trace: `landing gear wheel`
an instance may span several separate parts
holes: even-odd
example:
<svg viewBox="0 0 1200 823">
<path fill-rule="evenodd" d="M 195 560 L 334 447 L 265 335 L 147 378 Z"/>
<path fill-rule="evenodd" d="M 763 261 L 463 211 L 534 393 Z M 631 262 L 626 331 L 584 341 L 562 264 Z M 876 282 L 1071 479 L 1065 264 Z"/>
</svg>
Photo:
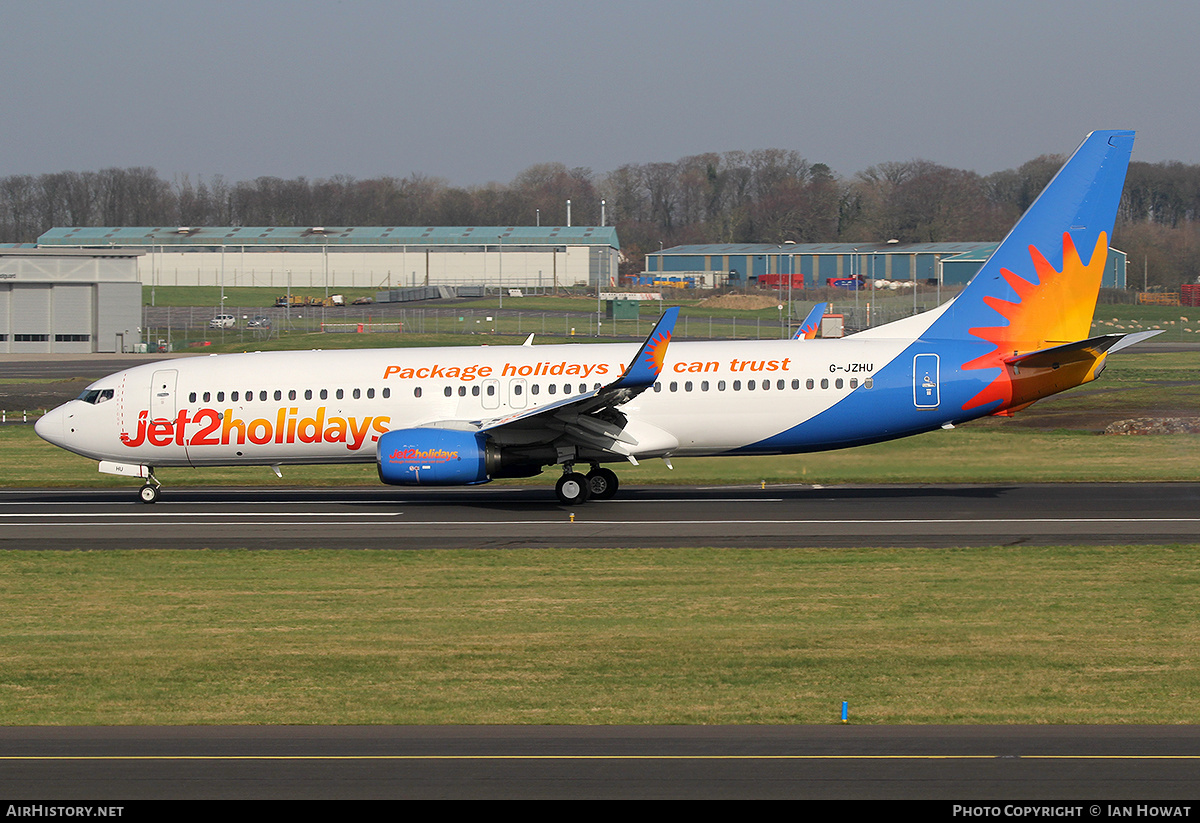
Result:
<svg viewBox="0 0 1200 823">
<path fill-rule="evenodd" d="M 590 497 L 600 500 L 611 499 L 618 491 L 619 483 L 616 473 L 608 469 L 597 467 L 587 474 Z"/>
<path fill-rule="evenodd" d="M 156 502 L 159 496 L 159 487 L 149 484 L 142 486 L 139 493 L 142 502 L 148 504 L 152 504 Z"/>
<path fill-rule="evenodd" d="M 559 500 L 564 504 L 571 505 L 585 503 L 589 497 L 589 484 L 587 478 L 582 474 L 571 472 L 565 474 L 557 481 L 555 490 Z"/>
</svg>

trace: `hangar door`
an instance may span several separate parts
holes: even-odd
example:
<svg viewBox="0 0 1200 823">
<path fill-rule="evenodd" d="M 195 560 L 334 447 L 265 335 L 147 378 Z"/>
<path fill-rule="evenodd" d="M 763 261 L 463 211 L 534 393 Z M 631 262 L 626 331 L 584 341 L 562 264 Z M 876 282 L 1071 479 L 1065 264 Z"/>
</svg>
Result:
<svg viewBox="0 0 1200 823">
<path fill-rule="evenodd" d="M 0 287 L 0 350 L 15 353 L 85 353 L 93 351 L 93 301 L 94 289 L 91 284 L 32 284 L 12 283 Z"/>
<path fill-rule="evenodd" d="M 16 353 L 46 353 L 52 351 L 51 344 L 52 288 L 42 285 L 13 283 L 11 292 L 10 315 L 11 320 L 10 351 Z"/>
<path fill-rule="evenodd" d="M 53 326 L 52 351 L 59 353 L 85 353 L 93 351 L 92 337 L 93 325 L 93 309 L 92 302 L 94 290 L 92 285 L 75 285 L 55 284 L 52 289 L 53 301 Z"/>
<path fill-rule="evenodd" d="M 11 294 L 12 288 L 10 284 L 1 284 L 0 289 L 0 352 L 9 352 L 11 348 L 11 330 L 10 326 L 11 306 Z"/>
</svg>

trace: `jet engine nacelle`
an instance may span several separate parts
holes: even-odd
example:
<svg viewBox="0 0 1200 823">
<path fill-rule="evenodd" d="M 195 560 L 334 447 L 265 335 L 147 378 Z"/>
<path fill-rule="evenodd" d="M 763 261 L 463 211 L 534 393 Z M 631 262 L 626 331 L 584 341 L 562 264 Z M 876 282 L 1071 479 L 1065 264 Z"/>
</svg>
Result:
<svg viewBox="0 0 1200 823">
<path fill-rule="evenodd" d="M 499 449 L 485 434 L 433 428 L 414 428 L 390 431 L 380 436 L 377 447 L 377 461 L 379 477 L 383 483 L 395 485 L 468 485 L 488 482 L 499 467 L 500 457 Z"/>
</svg>

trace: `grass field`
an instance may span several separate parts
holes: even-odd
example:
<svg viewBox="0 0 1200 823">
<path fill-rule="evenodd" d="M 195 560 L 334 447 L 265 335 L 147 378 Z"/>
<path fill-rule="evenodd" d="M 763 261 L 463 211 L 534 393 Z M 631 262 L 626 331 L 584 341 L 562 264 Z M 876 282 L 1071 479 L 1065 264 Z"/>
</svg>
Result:
<svg viewBox="0 0 1200 823">
<path fill-rule="evenodd" d="M 1200 546 L 1102 548 L 649 550 L 322 552 L 0 552 L 0 587 L 4 600 L 0 709 L 5 724 L 430 723 L 834 723 L 845 699 L 853 723 L 1191 723 L 1200 715 Z"/>
<path fill-rule="evenodd" d="M 2 724 L 750 723 L 834 723 L 845 699 L 853 723 L 1191 723 L 1200 715 L 1200 545 L 1038 548 L 1025 546 L 962 549 L 556 550 L 355 552 L 90 551 L 83 537 L 77 552 L 0 552 L 0 711 Z M 621 471 L 624 483 L 882 483 L 1195 480 L 1200 469 L 1200 436 L 1118 437 L 1093 434 L 1096 422 L 1147 413 L 1195 414 L 1200 353 L 1130 353 L 1117 356 L 1101 381 L 1038 404 L 1013 420 L 988 419 L 954 429 L 848 451 L 780 457 L 680 459 L 671 472 L 658 460 Z M 4 482 L 13 486 L 119 486 L 135 491 L 130 479 L 99 475 L 93 462 L 44 444 L 27 425 L 0 426 Z M 374 465 L 285 468 L 282 481 L 265 468 L 161 471 L 167 490 L 187 485 L 377 484 Z M 547 476 L 521 482 L 550 486 Z"/>
<path fill-rule="evenodd" d="M 851 450 L 800 455 L 752 457 L 676 458 L 673 471 L 657 460 L 622 468 L 619 473 L 624 484 L 776 484 L 780 483 L 861 484 L 924 483 L 1196 481 L 1200 476 L 1200 438 L 1194 435 L 1104 436 L 1071 431 L 1031 432 L 1015 427 L 973 428 L 969 426 Z M 38 439 L 30 426 L 0 426 L 0 459 L 6 467 L 0 485 L 11 487 L 119 487 L 136 488 L 129 478 L 98 474 L 95 462 L 65 452 Z M 184 486 L 253 485 L 286 487 L 291 486 L 378 485 L 374 462 L 341 466 L 283 466 L 280 480 L 266 467 L 216 468 L 165 468 L 155 472 L 168 490 Z M 552 487 L 558 469 L 550 469 L 540 477 L 500 481 L 495 483 Z"/>
</svg>

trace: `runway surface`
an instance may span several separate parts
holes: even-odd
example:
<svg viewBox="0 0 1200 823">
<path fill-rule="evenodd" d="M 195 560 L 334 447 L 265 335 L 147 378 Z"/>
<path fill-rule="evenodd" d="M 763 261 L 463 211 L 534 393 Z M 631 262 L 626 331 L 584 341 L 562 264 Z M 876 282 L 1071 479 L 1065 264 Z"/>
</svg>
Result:
<svg viewBox="0 0 1200 823">
<path fill-rule="evenodd" d="M 559 504 L 549 488 L 521 487 L 412 491 L 389 488 L 165 490 L 155 506 L 137 503 L 136 488 L 113 490 L 0 490 L 0 549 L 214 548 L 292 549 L 299 548 L 378 549 L 472 548 L 767 547 L 925 546 L 1180 543 L 1200 538 L 1200 484 L 1180 484 L 1099 484 L 854 487 L 623 487 L 617 499 L 570 507 Z"/>
<path fill-rule="evenodd" d="M 1109 801 L 1194 799 L 1200 786 L 1200 727 L 849 727 L 404 727 L 0 728 L 0 794 L 10 799 L 287 798 L 417 797 L 438 798 L 905 798 L 946 801 L 932 808 L 951 816 L 952 802 L 1077 800 L 1087 816 L 1110 817 Z M 388 488 L 167 490 L 153 507 L 136 502 L 136 490 L 0 490 L 0 549 L 239 548 L 282 550 L 310 547 L 362 549 L 691 546 L 772 547 L 924 546 L 1196 542 L 1200 531 L 1200 484 L 1182 484 L 978 485 L 875 487 L 629 487 L 615 500 L 565 508 L 547 487 L 518 487 L 416 491 Z"/>
<path fill-rule="evenodd" d="M 918 799 L 947 801 L 925 809 L 951 815 L 953 803 L 1018 801 L 1022 804 L 1071 801 L 1078 817 L 1109 817 L 1112 800 L 1194 800 L 1200 785 L 1200 731 L 1195 727 L 1020 727 L 925 726 L 891 727 L 820 726 L 760 727 L 356 727 L 0 728 L 0 792 L 9 803 L 24 800 L 113 800 L 213 798 L 697 798 Z"/>
</svg>

